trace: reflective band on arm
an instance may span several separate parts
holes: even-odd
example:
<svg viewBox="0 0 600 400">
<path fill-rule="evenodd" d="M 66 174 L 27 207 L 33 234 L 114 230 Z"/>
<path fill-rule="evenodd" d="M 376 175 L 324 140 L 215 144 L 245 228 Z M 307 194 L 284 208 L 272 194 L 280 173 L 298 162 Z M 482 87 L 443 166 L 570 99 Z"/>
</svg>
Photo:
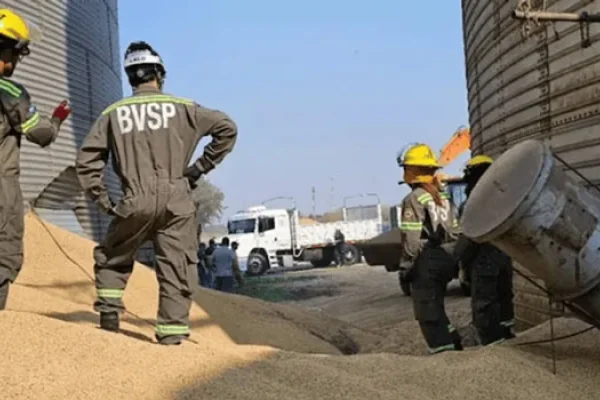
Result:
<svg viewBox="0 0 600 400">
<path fill-rule="evenodd" d="M 400 228 L 401 230 L 410 231 L 418 231 L 422 230 L 423 226 L 423 224 L 419 222 L 402 222 Z"/>
<path fill-rule="evenodd" d="M 125 290 L 119 289 L 97 289 L 97 296 L 103 298 L 108 298 L 119 299 L 123 297 L 124 291 Z"/>
<path fill-rule="evenodd" d="M 37 126 L 40 121 L 40 114 L 36 111 L 28 120 L 21 124 L 21 129 L 24 134 L 26 134 L 30 131 Z"/>
<path fill-rule="evenodd" d="M 18 97 L 22 94 L 22 90 L 13 84 L 7 81 L 0 78 L 0 89 L 14 97 Z"/>
<path fill-rule="evenodd" d="M 509 321 L 504 321 L 500 322 L 500 325 L 507 327 L 511 327 L 515 325 L 514 320 L 507 320 Z"/>
<path fill-rule="evenodd" d="M 188 326 L 180 325 L 157 325 L 155 329 L 156 333 L 161 336 L 182 335 L 187 335 L 191 332 Z"/>
<path fill-rule="evenodd" d="M 430 194 L 426 193 L 418 197 L 417 200 L 420 204 L 424 204 L 428 202 L 433 200 L 433 198 Z"/>
</svg>

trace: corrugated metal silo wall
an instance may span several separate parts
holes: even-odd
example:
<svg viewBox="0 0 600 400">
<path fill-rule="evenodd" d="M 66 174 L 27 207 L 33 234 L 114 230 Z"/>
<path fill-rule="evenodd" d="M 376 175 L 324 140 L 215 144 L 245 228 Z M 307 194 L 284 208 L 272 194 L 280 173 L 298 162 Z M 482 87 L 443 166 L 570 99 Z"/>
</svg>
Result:
<svg viewBox="0 0 600 400">
<path fill-rule="evenodd" d="M 92 123 L 109 104 L 122 97 L 122 88 L 118 31 L 117 0 L 1 0 L 0 5 L 14 10 L 38 25 L 44 32 L 43 42 L 31 45 L 32 53 L 18 67 L 13 79 L 25 85 L 39 109 L 46 115 L 50 115 L 55 106 L 64 99 L 69 99 L 73 108 L 73 115 L 63 126 L 56 142 L 44 150 L 23 140 L 21 156 L 21 184 L 26 202 L 34 199 L 55 178 L 69 166 L 74 165 L 76 153 Z M 77 218 L 86 233 L 97 242 L 105 232 L 108 220 L 94 205 L 79 196 L 75 205 L 69 206 L 76 209 Z M 69 218 L 67 212 L 44 212 L 44 217 L 77 233 L 80 227 L 68 225 L 77 224 L 76 218 Z M 51 196 L 58 200 L 69 196 L 73 190 L 78 190 L 71 183 L 53 185 Z M 111 195 L 118 199 L 121 195 L 117 177 L 110 167 L 105 179 Z"/>
<path fill-rule="evenodd" d="M 580 27 L 577 23 L 559 22 L 554 24 L 558 38 L 552 25 L 542 25 L 525 40 L 521 34 L 521 22 L 511 19 L 511 13 L 517 6 L 518 0 L 462 0 L 464 38 L 472 148 L 474 154 L 484 153 L 496 157 L 512 145 L 528 138 L 546 138 L 556 153 L 593 182 L 600 182 L 600 45 L 600 24 L 590 24 L 590 35 L 593 45 L 585 49 L 581 47 Z M 548 318 L 548 307 L 522 278 L 515 279 L 517 315 L 525 327 Z M 600 13 L 600 3 L 589 0 L 547 0 L 548 11 Z M 542 6 L 543 0 L 531 0 L 532 9 L 539 10 Z"/>
</svg>

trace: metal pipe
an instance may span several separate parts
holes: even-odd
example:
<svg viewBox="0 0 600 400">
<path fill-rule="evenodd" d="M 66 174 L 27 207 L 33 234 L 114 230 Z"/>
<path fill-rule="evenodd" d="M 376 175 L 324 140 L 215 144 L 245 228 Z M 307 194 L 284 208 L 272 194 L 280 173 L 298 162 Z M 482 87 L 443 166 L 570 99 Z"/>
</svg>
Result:
<svg viewBox="0 0 600 400">
<path fill-rule="evenodd" d="M 548 12 L 546 11 L 527 11 L 515 10 L 511 13 L 513 18 L 519 20 L 528 20 L 532 19 L 540 21 L 569 22 L 600 22 L 600 14 L 589 14 L 585 12 L 579 13 Z"/>
</svg>

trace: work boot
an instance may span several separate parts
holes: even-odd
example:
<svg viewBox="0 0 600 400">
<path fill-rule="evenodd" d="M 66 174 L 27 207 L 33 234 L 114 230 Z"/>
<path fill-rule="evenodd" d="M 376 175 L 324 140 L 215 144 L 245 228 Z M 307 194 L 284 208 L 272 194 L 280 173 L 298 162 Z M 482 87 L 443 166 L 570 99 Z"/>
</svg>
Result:
<svg viewBox="0 0 600 400">
<path fill-rule="evenodd" d="M 100 328 L 108 331 L 115 332 L 119 332 L 119 314 L 116 312 L 100 312 Z"/>
<path fill-rule="evenodd" d="M 454 341 L 453 342 L 454 346 L 456 351 L 463 351 L 464 349 L 461 340 L 456 340 Z"/>
<path fill-rule="evenodd" d="M 0 285 L 0 310 L 4 310 L 6 306 L 10 287 L 10 282 L 11 281 L 7 280 L 5 282 Z"/>
<path fill-rule="evenodd" d="M 464 348 L 462 344 L 462 338 L 458 331 L 454 330 L 451 333 L 451 335 L 456 352 L 457 351 L 462 351 Z"/>
<path fill-rule="evenodd" d="M 164 345 L 180 345 L 182 341 L 186 339 L 186 336 L 178 335 L 174 335 L 172 336 L 167 336 L 160 339 L 157 338 L 159 344 Z"/>
</svg>

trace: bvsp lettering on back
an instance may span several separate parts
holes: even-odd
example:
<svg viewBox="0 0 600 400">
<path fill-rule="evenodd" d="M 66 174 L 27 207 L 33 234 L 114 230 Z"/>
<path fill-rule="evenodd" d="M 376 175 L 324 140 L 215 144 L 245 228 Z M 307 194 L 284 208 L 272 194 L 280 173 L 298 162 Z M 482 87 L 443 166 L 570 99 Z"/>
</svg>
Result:
<svg viewBox="0 0 600 400">
<path fill-rule="evenodd" d="M 134 130 L 138 132 L 148 130 L 152 131 L 162 129 L 167 129 L 171 120 L 176 116 L 176 109 L 174 103 L 153 103 L 131 104 L 119 106 L 116 110 L 118 125 L 122 134 L 128 134 L 133 132 Z"/>
</svg>

